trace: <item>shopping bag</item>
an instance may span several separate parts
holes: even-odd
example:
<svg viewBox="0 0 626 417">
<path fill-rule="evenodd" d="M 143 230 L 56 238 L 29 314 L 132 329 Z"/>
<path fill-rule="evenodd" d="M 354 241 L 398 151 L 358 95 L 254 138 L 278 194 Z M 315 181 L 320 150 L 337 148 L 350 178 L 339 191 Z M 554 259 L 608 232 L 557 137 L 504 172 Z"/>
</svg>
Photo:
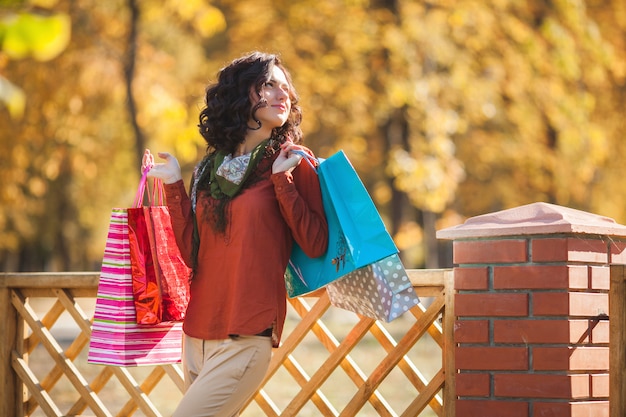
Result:
<svg viewBox="0 0 626 417">
<path fill-rule="evenodd" d="M 189 300 L 189 292 L 191 269 L 185 263 L 176 242 L 167 206 L 161 205 L 143 209 L 149 211 L 155 233 L 150 236 L 154 254 L 156 249 L 156 257 L 161 277 L 162 310 L 164 321 L 180 321 L 184 318 Z"/>
<path fill-rule="evenodd" d="M 420 302 L 409 279 L 405 269 L 397 254 L 388 257 L 352 272 L 338 280 L 327 285 L 326 290 L 332 305 L 364 316 L 390 322 L 409 310 Z"/>
<path fill-rule="evenodd" d="M 160 180 L 154 180 L 153 193 L 148 193 L 149 206 L 141 207 L 147 188 L 147 169 L 141 179 L 133 208 L 128 208 L 128 223 L 134 298 L 138 324 L 155 324 L 164 321 L 178 321 L 183 320 L 188 302 L 190 269 L 185 265 L 176 243 L 167 208 L 164 204 L 164 195 L 163 186 Z"/>
<path fill-rule="evenodd" d="M 138 324 L 155 324 L 162 321 L 162 308 L 161 290 L 159 282 L 161 276 L 157 276 L 158 267 L 152 254 L 151 242 L 148 236 L 148 229 L 143 207 L 131 208 L 127 209 L 128 219 L 128 232 L 129 236 L 133 298 L 135 303 L 136 319 Z M 146 213 L 149 220 L 150 214 Z"/>
<path fill-rule="evenodd" d="M 309 258 L 296 243 L 294 245 L 285 275 L 288 296 L 293 297 L 303 295 L 326 285 L 353 271 L 398 252 L 398 251 L 365 187 L 343 151 L 339 151 L 327 159 L 321 161 L 317 169 L 329 234 L 328 250 L 323 256 L 316 258 Z"/>
<path fill-rule="evenodd" d="M 182 338 L 183 334 L 181 322 L 165 322 L 149 326 L 137 324 L 134 299 L 130 257 L 130 247 L 128 235 L 128 214 L 125 208 L 112 209 L 99 281 L 92 328 L 88 352 L 88 363 L 95 364 L 121 366 L 152 365 L 178 363 L 181 359 Z"/>
</svg>

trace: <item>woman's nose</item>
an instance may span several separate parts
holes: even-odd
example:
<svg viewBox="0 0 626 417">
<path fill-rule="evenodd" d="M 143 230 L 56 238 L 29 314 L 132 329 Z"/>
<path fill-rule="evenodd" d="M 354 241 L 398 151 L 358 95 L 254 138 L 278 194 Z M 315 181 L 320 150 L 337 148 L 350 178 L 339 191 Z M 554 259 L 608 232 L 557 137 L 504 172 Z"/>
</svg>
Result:
<svg viewBox="0 0 626 417">
<path fill-rule="evenodd" d="M 280 88 L 277 96 L 279 100 L 285 100 L 289 97 L 288 92 Z"/>
</svg>

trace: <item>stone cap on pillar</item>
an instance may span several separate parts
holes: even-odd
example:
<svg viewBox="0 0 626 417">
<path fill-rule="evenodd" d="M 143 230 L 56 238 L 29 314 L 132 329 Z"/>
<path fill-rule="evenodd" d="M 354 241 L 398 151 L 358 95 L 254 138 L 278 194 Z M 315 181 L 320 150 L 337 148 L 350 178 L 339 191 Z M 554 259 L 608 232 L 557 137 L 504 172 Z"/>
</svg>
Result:
<svg viewBox="0 0 626 417">
<path fill-rule="evenodd" d="M 440 239 L 457 239 L 487 237 L 567 233 L 574 234 L 590 234 L 626 237 L 626 226 L 616 223 L 613 219 L 570 208 L 542 202 L 530 204 L 470 218 L 463 224 L 437 231 L 436 236 Z"/>
</svg>

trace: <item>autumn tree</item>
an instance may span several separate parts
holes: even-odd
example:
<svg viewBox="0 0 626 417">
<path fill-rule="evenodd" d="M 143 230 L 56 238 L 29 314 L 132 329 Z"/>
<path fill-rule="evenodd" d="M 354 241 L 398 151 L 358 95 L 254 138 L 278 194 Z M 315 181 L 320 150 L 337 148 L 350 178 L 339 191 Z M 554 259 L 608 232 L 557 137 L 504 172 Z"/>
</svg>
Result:
<svg viewBox="0 0 626 417">
<path fill-rule="evenodd" d="M 542 200 L 613 217 L 626 223 L 626 196 L 613 190 L 624 174 L 620 160 L 626 152 L 621 111 L 625 103 L 626 52 L 626 8 L 620 0 L 519 1 L 311 0 L 218 0 L 214 1 L 52 0 L 49 13 L 66 13 L 72 25 L 71 42 L 63 53 L 43 65 L 31 59 L 13 60 L 0 58 L 1 75 L 23 89 L 26 99 L 24 118 L 16 119 L 5 109 L 0 111 L 0 152 L 3 189 L 0 195 L 0 262 L 4 269 L 95 269 L 100 260 L 110 207 L 130 205 L 138 177 L 138 156 L 143 146 L 176 153 L 187 176 L 205 149 L 196 127 L 205 87 L 225 63 L 253 49 L 280 53 L 293 76 L 304 111 L 305 142 L 322 158 L 344 149 L 372 195 L 398 245 L 407 267 L 446 265 L 450 258 L 440 259 L 434 230 L 460 222 L 467 217 Z"/>
</svg>

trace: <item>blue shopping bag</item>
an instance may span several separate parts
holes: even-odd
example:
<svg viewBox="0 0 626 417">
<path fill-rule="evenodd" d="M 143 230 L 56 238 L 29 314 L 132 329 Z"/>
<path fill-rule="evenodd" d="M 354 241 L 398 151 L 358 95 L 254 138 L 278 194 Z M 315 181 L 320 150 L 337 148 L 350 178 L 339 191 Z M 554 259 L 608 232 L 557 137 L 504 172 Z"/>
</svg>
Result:
<svg viewBox="0 0 626 417">
<path fill-rule="evenodd" d="M 321 160 L 317 171 L 319 176 L 322 198 L 329 231 L 328 251 L 322 256 L 317 258 L 309 258 L 296 243 L 294 245 L 285 275 L 287 290 L 289 297 L 300 296 L 318 289 L 357 269 L 397 253 L 397 248 L 387 230 L 372 200 L 358 175 L 342 150 L 327 159 Z"/>
</svg>

